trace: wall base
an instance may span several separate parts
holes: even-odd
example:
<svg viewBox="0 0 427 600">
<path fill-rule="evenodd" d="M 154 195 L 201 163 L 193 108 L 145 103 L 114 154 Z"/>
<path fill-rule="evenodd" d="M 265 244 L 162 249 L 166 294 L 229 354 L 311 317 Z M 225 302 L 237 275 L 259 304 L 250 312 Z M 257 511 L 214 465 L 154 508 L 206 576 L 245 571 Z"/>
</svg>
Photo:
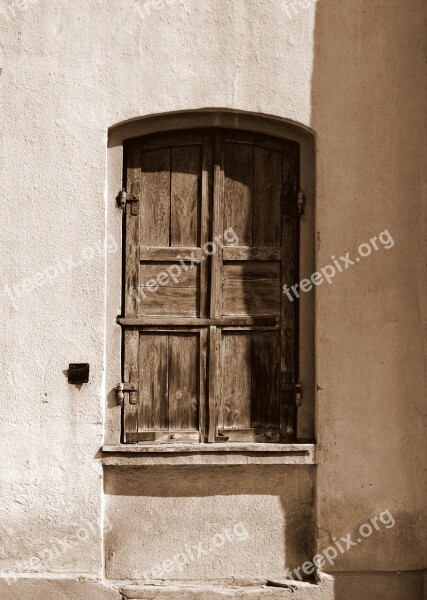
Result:
<svg viewBox="0 0 427 600">
<path fill-rule="evenodd" d="M 250 600 L 276 600 L 289 598 L 295 600 L 427 600 L 427 571 L 380 573 L 341 573 L 333 575 L 321 574 L 318 584 L 288 581 L 286 587 L 274 587 L 257 584 L 251 585 L 224 585 L 219 582 L 193 583 L 174 583 L 154 585 L 144 585 L 139 582 L 102 581 L 91 578 L 53 578 L 17 577 L 10 579 L 0 579 L 0 600 L 225 600 L 229 599 Z"/>
</svg>

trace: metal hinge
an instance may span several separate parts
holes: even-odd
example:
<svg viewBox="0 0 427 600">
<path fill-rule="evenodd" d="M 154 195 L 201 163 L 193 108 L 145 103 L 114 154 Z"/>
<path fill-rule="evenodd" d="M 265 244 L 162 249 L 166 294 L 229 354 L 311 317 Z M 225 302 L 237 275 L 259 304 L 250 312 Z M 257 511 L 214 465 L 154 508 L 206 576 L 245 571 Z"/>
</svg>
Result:
<svg viewBox="0 0 427 600">
<path fill-rule="evenodd" d="M 122 404 L 124 400 L 124 393 L 127 392 L 138 392 L 138 387 L 136 384 L 130 383 L 126 383 L 120 382 L 117 386 L 116 388 L 119 402 Z M 138 398 L 134 398 L 130 397 L 129 403 L 133 405 L 138 403 Z"/>
<path fill-rule="evenodd" d="M 304 193 L 301 190 L 298 194 L 297 207 L 298 205 L 298 213 L 300 216 L 304 214 L 305 210 L 306 201 Z"/>
<path fill-rule="evenodd" d="M 287 401 L 286 404 L 293 404 L 298 407 L 301 405 L 302 399 L 302 385 L 299 383 L 288 383 L 286 379 L 287 374 L 283 373 L 282 376 L 282 393 L 283 391 Z"/>
<path fill-rule="evenodd" d="M 131 204 L 131 214 L 135 216 L 139 215 L 139 197 L 131 192 L 131 193 L 126 192 L 126 190 L 122 188 L 119 192 L 116 198 L 119 208 L 124 209 L 126 206 L 126 204 Z"/>
</svg>

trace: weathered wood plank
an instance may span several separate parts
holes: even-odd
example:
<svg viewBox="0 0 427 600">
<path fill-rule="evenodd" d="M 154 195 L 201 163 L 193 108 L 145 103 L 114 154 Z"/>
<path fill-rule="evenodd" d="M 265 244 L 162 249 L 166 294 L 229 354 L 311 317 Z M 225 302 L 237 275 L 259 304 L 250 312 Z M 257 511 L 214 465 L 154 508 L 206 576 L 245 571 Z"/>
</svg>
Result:
<svg viewBox="0 0 427 600">
<path fill-rule="evenodd" d="M 187 271 L 182 269 L 179 275 L 175 272 L 174 278 L 170 277 L 167 271 L 168 266 L 163 263 L 155 263 L 153 264 L 142 264 L 140 274 L 139 316 L 152 316 L 156 315 L 168 318 L 168 315 L 194 317 L 199 316 L 199 300 L 200 296 L 199 281 L 199 267 L 195 266 L 188 267 Z M 158 281 L 166 283 L 161 286 Z"/>
<path fill-rule="evenodd" d="M 213 187 L 212 174 L 213 146 L 211 136 L 204 136 L 203 140 L 201 196 L 200 237 L 200 246 L 202 247 L 209 241 L 210 221 L 210 217 L 212 213 L 211 200 Z M 209 266 L 212 262 L 210 258 L 204 253 L 203 259 L 200 264 L 200 316 L 206 319 L 209 315 L 210 296 L 209 277 Z"/>
<path fill-rule="evenodd" d="M 209 415 L 208 438 L 208 442 L 214 442 L 216 437 L 217 409 L 217 392 L 219 359 L 217 351 L 217 328 L 214 326 L 210 326 L 209 331 L 209 364 L 208 368 L 209 390 Z"/>
<path fill-rule="evenodd" d="M 200 261 L 205 255 L 202 249 L 197 247 L 165 247 L 141 246 L 139 253 L 139 257 L 140 261 L 167 261 L 179 265 L 181 260 L 185 263 L 191 264 L 192 261 Z"/>
<path fill-rule="evenodd" d="M 207 419 L 208 415 L 207 404 L 208 391 L 207 386 L 207 367 L 208 345 L 208 332 L 207 328 L 201 328 L 199 334 L 199 422 L 200 440 L 202 443 L 207 442 Z"/>
<path fill-rule="evenodd" d="M 257 428 L 235 429 L 230 429 L 224 428 L 219 430 L 219 433 L 228 438 L 228 442 L 265 443 L 278 443 L 280 440 L 280 430 L 277 428 Z"/>
<path fill-rule="evenodd" d="M 242 261 L 246 260 L 269 261 L 281 261 L 281 245 L 277 246 L 264 247 L 238 246 L 232 246 L 224 247 L 222 252 L 224 261 Z"/>
<path fill-rule="evenodd" d="M 135 330 L 127 330 L 124 334 L 124 341 L 126 352 L 123 371 L 124 381 L 139 385 L 138 376 L 138 370 L 139 362 L 138 358 L 139 332 Z M 123 411 L 123 423 L 124 427 L 123 438 L 124 443 L 130 443 L 129 435 L 138 432 L 138 417 L 139 411 L 138 396 L 138 392 L 124 392 Z"/>
<path fill-rule="evenodd" d="M 156 431 L 148 430 L 146 431 L 141 431 L 129 435 L 129 441 L 133 441 L 135 443 L 147 445 L 167 444 L 169 445 L 173 444 L 200 443 L 200 434 L 194 430 L 186 431 L 173 431 L 169 430 L 161 431 Z"/>
<path fill-rule="evenodd" d="M 137 292 L 139 285 L 138 251 L 140 243 L 140 220 L 138 216 L 132 215 L 131 210 L 131 205 L 126 205 L 125 228 L 125 271 L 124 294 L 124 308 L 126 317 L 136 317 L 138 314 L 138 309 Z M 127 172 L 126 189 L 128 193 L 133 193 L 140 197 L 141 189 L 141 176 L 140 153 L 138 147 L 133 147 L 127 151 Z"/>
<path fill-rule="evenodd" d="M 298 368 L 296 356 L 297 352 L 297 345 L 298 303 L 289 301 L 287 297 L 283 295 L 281 312 L 282 322 L 281 353 L 281 442 L 293 442 L 296 438 L 297 416 L 297 409 L 295 402 L 294 386 L 298 375 Z M 297 221 L 298 166 L 298 146 L 288 143 L 285 147 L 283 167 L 282 233 L 282 277 L 281 286 L 286 285 L 291 286 L 297 281 L 298 275 Z"/>
<path fill-rule="evenodd" d="M 252 406 L 252 426 L 257 427 L 271 427 L 278 426 L 280 422 L 280 369 L 281 365 L 280 358 L 280 334 L 277 332 L 252 332 L 252 388 L 251 392 Z"/>
<path fill-rule="evenodd" d="M 281 203 L 282 181 L 282 170 L 283 154 L 278 152 L 261 148 L 254 148 L 254 186 L 253 209 L 253 238 L 252 242 L 254 246 L 275 246 L 280 245 L 281 235 Z"/>
<path fill-rule="evenodd" d="M 185 318 L 186 317 L 197 317 L 199 313 L 199 288 L 194 286 L 188 287 L 176 285 L 172 286 L 159 287 L 155 293 L 151 293 L 145 290 L 145 298 L 142 299 L 139 305 L 139 315 L 142 317 L 146 316 L 151 317 L 157 316 L 160 318 L 165 318 L 170 322 L 167 316 L 172 313 L 177 317 Z"/>
<path fill-rule="evenodd" d="M 263 315 L 280 314 L 281 291 L 280 284 L 280 263 L 262 263 L 249 261 L 236 264 L 225 264 L 223 270 L 223 303 L 222 312 L 223 316 L 234 315 Z"/>
<path fill-rule="evenodd" d="M 231 264 L 224 265 L 223 279 L 228 282 L 231 281 L 267 281 L 276 280 L 280 283 L 280 264 L 276 262 L 266 262 L 266 263 L 255 261 L 242 261 Z"/>
<path fill-rule="evenodd" d="M 163 327 L 207 327 L 211 326 L 224 327 L 240 327 L 255 326 L 273 328 L 278 327 L 278 317 L 275 315 L 266 315 L 259 317 L 246 316 L 238 317 L 227 317 L 216 319 L 174 318 L 160 318 L 145 317 L 137 318 L 126 318 L 118 317 L 117 322 L 124 327 L 141 327 L 154 326 Z"/>
<path fill-rule="evenodd" d="M 170 148 L 143 152 L 141 160 L 141 183 L 142 205 L 140 211 L 140 217 L 141 241 L 144 246 L 170 246 L 170 240 Z"/>
<path fill-rule="evenodd" d="M 253 210 L 253 146 L 246 144 L 242 144 L 227 142 L 224 149 L 224 219 L 225 225 L 224 229 L 232 227 L 239 239 L 239 244 L 252 246 Z"/>
<path fill-rule="evenodd" d="M 252 423 L 251 410 L 251 341 L 252 333 L 248 332 L 243 334 L 237 333 L 227 333 L 222 336 L 222 378 L 221 394 L 222 420 L 221 427 L 230 428 L 240 428 L 251 427 Z"/>
<path fill-rule="evenodd" d="M 199 426 L 199 340 L 196 334 L 177 334 L 169 336 L 169 430 L 194 429 L 198 430 Z"/>
<path fill-rule="evenodd" d="M 199 266 L 197 265 L 186 265 L 186 269 L 182 268 L 180 273 L 172 269 L 169 273 L 167 269 L 171 266 L 171 264 L 157 261 L 153 263 L 142 263 L 140 269 L 140 287 L 147 289 L 147 283 L 152 279 L 156 280 L 160 278 L 159 287 L 196 287 L 198 278 Z"/>
<path fill-rule="evenodd" d="M 223 195 L 224 176 L 223 171 L 223 156 L 220 136 L 216 134 L 214 145 L 214 173 L 212 223 L 212 238 L 214 239 L 218 236 L 222 236 L 224 224 L 223 205 L 224 200 Z M 210 308 L 210 318 L 218 318 L 221 314 L 221 304 L 222 290 L 221 286 L 222 266 L 222 257 L 218 246 L 215 253 L 211 257 L 211 285 Z"/>
<path fill-rule="evenodd" d="M 180 246 L 198 246 L 200 242 L 200 214 L 201 210 L 200 203 L 201 171 L 201 146 L 179 146 L 171 148 L 171 236 L 170 243 L 171 247 Z"/>
<path fill-rule="evenodd" d="M 168 428 L 168 336 L 164 334 L 149 334 L 143 333 L 140 336 L 139 351 L 139 377 L 140 381 L 139 402 L 140 406 L 139 417 L 139 426 L 138 431 L 143 431 L 149 429 L 155 430 Z"/>
</svg>

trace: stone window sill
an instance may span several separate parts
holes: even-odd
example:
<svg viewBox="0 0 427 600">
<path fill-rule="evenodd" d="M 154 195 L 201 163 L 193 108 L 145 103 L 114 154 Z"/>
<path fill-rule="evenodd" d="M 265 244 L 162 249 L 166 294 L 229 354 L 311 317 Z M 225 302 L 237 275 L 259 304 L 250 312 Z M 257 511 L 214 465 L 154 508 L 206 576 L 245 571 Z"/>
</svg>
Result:
<svg viewBox="0 0 427 600">
<path fill-rule="evenodd" d="M 300 464 L 311 465 L 316 464 L 316 445 L 311 443 L 291 444 L 219 443 L 217 444 L 181 444 L 159 445 L 152 444 L 142 445 L 107 445 L 102 447 L 103 456 L 102 463 L 107 466 L 139 466 L 162 465 L 233 465 L 258 464 L 262 465 L 273 464 Z"/>
</svg>

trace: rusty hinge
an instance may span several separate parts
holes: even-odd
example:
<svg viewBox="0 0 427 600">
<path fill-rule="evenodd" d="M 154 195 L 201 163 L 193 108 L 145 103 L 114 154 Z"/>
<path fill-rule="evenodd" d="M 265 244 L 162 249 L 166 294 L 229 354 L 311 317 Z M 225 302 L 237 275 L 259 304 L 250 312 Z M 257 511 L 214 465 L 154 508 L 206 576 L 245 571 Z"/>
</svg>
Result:
<svg viewBox="0 0 427 600">
<path fill-rule="evenodd" d="M 302 385 L 299 383 L 290 383 L 287 381 L 288 377 L 288 373 L 282 373 L 282 383 L 281 388 L 285 398 L 286 404 L 292 405 L 292 404 L 298 407 L 301 405 L 302 397 Z"/>
<path fill-rule="evenodd" d="M 306 201 L 304 193 L 301 190 L 298 194 L 297 207 L 298 205 L 298 213 L 300 216 L 304 214 Z"/>
<path fill-rule="evenodd" d="M 138 387 L 136 384 L 132 383 L 125 383 L 121 382 L 117 385 L 116 389 L 118 394 L 118 399 L 121 404 L 123 403 L 124 397 L 124 393 L 127 392 L 138 392 Z M 133 405 L 138 403 L 138 399 L 136 398 L 131 397 L 129 401 L 129 403 Z"/>
<path fill-rule="evenodd" d="M 126 192 L 126 189 L 121 189 L 116 198 L 119 208 L 124 209 L 126 206 L 126 204 L 131 204 L 131 214 L 136 217 L 139 213 L 139 197 L 131 192 L 131 193 Z"/>
</svg>

